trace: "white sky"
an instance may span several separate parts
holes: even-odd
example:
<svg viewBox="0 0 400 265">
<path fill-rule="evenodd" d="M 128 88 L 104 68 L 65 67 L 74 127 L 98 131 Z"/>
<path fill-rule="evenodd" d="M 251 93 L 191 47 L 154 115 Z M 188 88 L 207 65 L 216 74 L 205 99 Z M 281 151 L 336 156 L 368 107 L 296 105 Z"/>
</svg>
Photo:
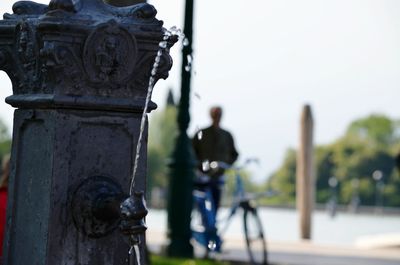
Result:
<svg viewBox="0 0 400 265">
<path fill-rule="evenodd" d="M 297 146 L 300 112 L 304 103 L 312 104 L 315 121 L 315 140 L 317 144 L 331 142 L 341 135 L 351 120 L 376 112 L 387 114 L 393 118 L 399 118 L 398 103 L 400 99 L 400 1 L 393 0 L 219 0 L 197 0 L 195 9 L 194 72 L 192 90 L 201 96 L 200 100 L 193 96 L 191 105 L 192 123 L 188 133 L 192 135 L 197 127 L 208 126 L 208 110 L 211 105 L 218 104 L 224 107 L 223 126 L 232 132 L 242 158 L 257 156 L 262 165 L 253 169 L 257 179 L 263 179 L 279 166 L 287 148 Z M 183 0 L 151 0 L 158 10 L 158 18 L 165 21 L 165 26 L 182 25 L 183 9 Z M 180 68 L 179 47 L 174 47 L 173 54 L 175 64 L 168 80 L 158 82 L 152 99 L 162 107 L 168 87 L 173 87 L 177 98 L 179 94 L 179 75 Z M 12 120 L 12 108 L 1 101 L 0 106 L 0 117 L 11 126 Z M 0 97 L 4 98 L 11 93 L 10 83 L 3 73 L 0 77 Z M 0 0 L 0 12 L 10 11 L 13 1 Z M 46 3 L 50 1 L 36 1 Z"/>
</svg>

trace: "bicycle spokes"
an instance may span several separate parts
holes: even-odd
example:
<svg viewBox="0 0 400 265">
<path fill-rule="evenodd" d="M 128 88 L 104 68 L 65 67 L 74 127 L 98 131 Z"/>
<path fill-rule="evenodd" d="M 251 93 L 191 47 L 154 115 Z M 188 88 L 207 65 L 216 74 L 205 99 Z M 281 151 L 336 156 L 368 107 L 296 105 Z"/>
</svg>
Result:
<svg viewBox="0 0 400 265">
<path fill-rule="evenodd" d="M 244 215 L 244 230 L 246 239 L 246 243 L 250 259 L 250 264 L 254 265 L 259 264 L 266 265 L 267 261 L 266 244 L 262 227 L 262 225 L 256 210 L 254 209 L 249 209 L 245 210 Z"/>
</svg>

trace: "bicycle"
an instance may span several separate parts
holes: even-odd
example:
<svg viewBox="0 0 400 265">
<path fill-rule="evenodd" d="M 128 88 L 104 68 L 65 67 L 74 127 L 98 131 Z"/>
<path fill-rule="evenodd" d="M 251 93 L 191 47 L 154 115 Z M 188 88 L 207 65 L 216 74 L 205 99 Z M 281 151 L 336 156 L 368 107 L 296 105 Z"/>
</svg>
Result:
<svg viewBox="0 0 400 265">
<path fill-rule="evenodd" d="M 221 237 L 227 229 L 233 216 L 241 209 L 243 214 L 243 226 L 247 250 L 251 265 L 257 264 L 268 265 L 267 252 L 267 248 L 264 231 L 254 202 L 257 198 L 265 196 L 272 196 L 271 192 L 267 192 L 252 194 L 245 193 L 242 177 L 240 173 L 242 167 L 234 167 L 222 162 L 212 162 L 208 164 L 211 171 L 221 168 L 225 170 L 229 169 L 235 171 L 235 189 L 233 197 L 233 201 L 228 214 L 225 220 L 225 225 L 219 234 L 218 232 L 215 207 L 209 187 L 211 179 L 208 175 L 204 174 L 200 175 L 195 182 L 195 188 L 193 193 L 194 203 L 192 214 L 192 237 L 196 242 L 205 248 L 207 257 L 210 252 L 220 252 L 222 244 Z"/>
</svg>

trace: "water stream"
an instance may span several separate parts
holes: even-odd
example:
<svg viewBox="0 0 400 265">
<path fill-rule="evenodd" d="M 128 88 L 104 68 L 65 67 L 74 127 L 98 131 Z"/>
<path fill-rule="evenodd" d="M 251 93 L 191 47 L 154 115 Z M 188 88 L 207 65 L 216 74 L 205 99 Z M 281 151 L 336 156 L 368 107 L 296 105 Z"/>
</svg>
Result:
<svg viewBox="0 0 400 265">
<path fill-rule="evenodd" d="M 163 40 L 159 44 L 159 48 L 152 67 L 151 74 L 149 79 L 147 93 L 145 101 L 145 105 L 142 113 L 138 140 L 135 151 L 136 149 L 134 160 L 132 175 L 130 186 L 130 196 L 132 196 L 134 192 L 135 182 L 137 171 L 138 166 L 140 158 L 140 150 L 142 145 L 144 129 L 145 129 L 147 112 L 148 112 L 148 107 L 152 94 L 156 79 L 155 77 L 157 73 L 161 60 L 163 53 L 167 48 L 169 39 L 173 36 L 177 36 L 181 41 L 183 46 L 187 46 L 189 44 L 187 38 L 185 38 L 181 30 L 174 26 L 164 32 Z M 141 265 L 141 258 L 139 245 L 140 241 L 138 238 L 132 238 L 131 243 L 130 249 L 128 254 L 130 259 L 129 264 L 134 265 L 135 263 L 135 257 L 136 259 L 136 264 Z M 192 59 L 190 56 L 190 62 L 188 58 L 188 65 L 190 71 Z"/>
<path fill-rule="evenodd" d="M 184 36 L 180 29 L 179 30 L 176 26 L 172 27 L 164 33 L 163 40 L 159 44 L 159 49 L 156 56 L 152 67 L 151 74 L 149 80 L 146 98 L 145 100 L 145 104 L 142 115 L 141 120 L 139 135 L 138 141 L 136 147 L 136 151 L 133 170 L 130 187 L 130 195 L 132 195 L 134 190 L 135 182 L 136 175 L 140 157 L 140 151 L 142 143 L 143 134 L 146 122 L 146 117 L 148 109 L 148 105 L 152 94 L 155 83 L 155 76 L 157 72 L 164 50 L 168 47 L 168 40 L 173 36 L 178 36 L 181 41 L 183 38 L 183 45 L 188 45 L 187 39 Z"/>
</svg>

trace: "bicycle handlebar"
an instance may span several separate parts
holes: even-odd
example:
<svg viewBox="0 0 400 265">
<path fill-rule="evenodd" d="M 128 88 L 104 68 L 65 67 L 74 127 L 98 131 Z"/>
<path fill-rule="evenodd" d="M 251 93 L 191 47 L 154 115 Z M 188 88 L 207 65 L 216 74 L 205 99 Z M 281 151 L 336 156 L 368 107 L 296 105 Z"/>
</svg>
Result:
<svg viewBox="0 0 400 265">
<path fill-rule="evenodd" d="M 253 163 L 259 163 L 259 160 L 256 158 L 248 158 L 250 159 L 246 159 L 242 166 L 234 166 L 225 162 L 221 161 L 214 161 L 210 162 L 206 161 L 204 162 L 206 167 L 209 167 L 210 169 L 214 169 L 214 170 L 219 168 L 227 170 L 227 169 L 238 170 L 242 169 L 243 168 L 248 164 Z"/>
</svg>

